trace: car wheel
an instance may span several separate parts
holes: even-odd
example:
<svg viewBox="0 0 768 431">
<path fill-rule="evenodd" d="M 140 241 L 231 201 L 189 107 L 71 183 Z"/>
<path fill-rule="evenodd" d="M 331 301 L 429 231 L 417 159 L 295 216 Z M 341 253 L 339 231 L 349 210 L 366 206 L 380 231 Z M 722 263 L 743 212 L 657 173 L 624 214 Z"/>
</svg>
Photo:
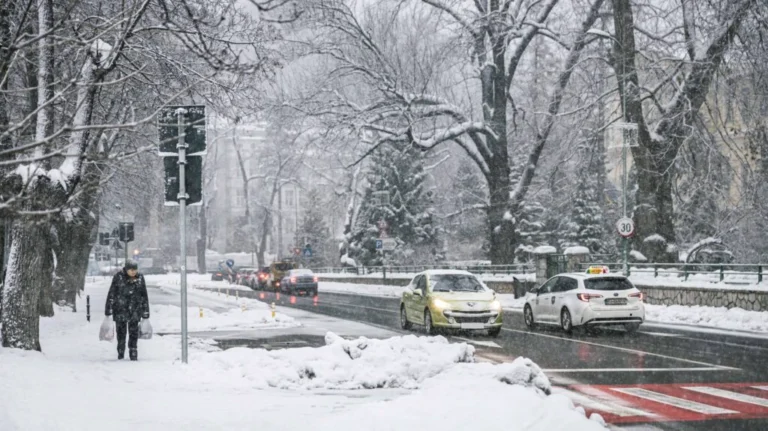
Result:
<svg viewBox="0 0 768 431">
<path fill-rule="evenodd" d="M 401 328 L 404 330 L 410 330 L 412 326 L 411 322 L 408 321 L 406 312 L 405 308 L 406 307 L 401 305 L 400 310 L 400 320 Z"/>
<path fill-rule="evenodd" d="M 633 333 L 637 331 L 639 329 L 640 325 L 639 323 L 626 323 L 624 326 L 626 331 L 629 333 Z"/>
<path fill-rule="evenodd" d="M 488 330 L 488 335 L 494 338 L 498 337 L 500 333 L 501 329 L 501 327 L 497 327 L 499 328 L 493 328 Z"/>
<path fill-rule="evenodd" d="M 524 308 L 524 318 L 526 326 L 532 329 L 535 328 L 535 323 L 534 316 L 532 311 L 532 307 L 530 305 L 526 304 Z"/>
<path fill-rule="evenodd" d="M 561 312 L 561 326 L 563 330 L 567 333 L 571 333 L 573 329 L 573 324 L 572 320 L 571 315 L 567 308 L 563 308 Z"/>
<path fill-rule="evenodd" d="M 429 309 L 425 309 L 424 313 L 425 331 L 428 335 L 435 335 L 436 331 L 433 325 L 433 323 L 430 310 Z"/>
</svg>

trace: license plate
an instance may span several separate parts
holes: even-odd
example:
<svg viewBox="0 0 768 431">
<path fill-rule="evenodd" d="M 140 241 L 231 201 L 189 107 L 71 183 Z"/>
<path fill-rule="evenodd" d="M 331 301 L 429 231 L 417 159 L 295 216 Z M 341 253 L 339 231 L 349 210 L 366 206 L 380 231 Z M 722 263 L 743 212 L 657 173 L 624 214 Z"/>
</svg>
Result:
<svg viewBox="0 0 768 431">
<path fill-rule="evenodd" d="M 627 305 L 627 299 L 625 298 L 609 298 L 605 300 L 605 304 L 608 305 Z"/>
<path fill-rule="evenodd" d="M 484 329 L 484 324 L 482 323 L 462 323 L 461 325 L 461 329 Z"/>
</svg>

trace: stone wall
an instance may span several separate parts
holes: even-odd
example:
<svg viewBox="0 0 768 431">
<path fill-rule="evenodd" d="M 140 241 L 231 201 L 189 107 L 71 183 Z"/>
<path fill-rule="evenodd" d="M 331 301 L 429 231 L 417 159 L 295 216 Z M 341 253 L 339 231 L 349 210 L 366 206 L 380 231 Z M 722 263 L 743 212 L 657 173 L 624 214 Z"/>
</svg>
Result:
<svg viewBox="0 0 768 431">
<path fill-rule="evenodd" d="M 768 311 L 768 290 L 732 290 L 705 288 L 654 286 L 635 285 L 646 295 L 646 303 L 660 305 L 696 305 L 733 308 L 738 307 L 746 310 L 757 311 Z"/>
</svg>

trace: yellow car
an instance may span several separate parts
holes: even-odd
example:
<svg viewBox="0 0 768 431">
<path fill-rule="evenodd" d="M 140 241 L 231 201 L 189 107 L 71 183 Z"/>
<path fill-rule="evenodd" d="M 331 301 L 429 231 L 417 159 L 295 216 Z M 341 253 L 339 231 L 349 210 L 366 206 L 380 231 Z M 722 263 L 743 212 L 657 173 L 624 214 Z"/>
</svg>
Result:
<svg viewBox="0 0 768 431">
<path fill-rule="evenodd" d="M 490 336 L 498 337 L 502 326 L 502 311 L 500 302 L 496 298 L 496 294 L 470 272 L 454 270 L 429 270 L 416 275 L 405 289 L 402 295 L 400 310 L 401 328 L 408 330 L 414 324 L 423 325 L 430 336 L 440 329 L 473 330 L 487 330 Z"/>
</svg>

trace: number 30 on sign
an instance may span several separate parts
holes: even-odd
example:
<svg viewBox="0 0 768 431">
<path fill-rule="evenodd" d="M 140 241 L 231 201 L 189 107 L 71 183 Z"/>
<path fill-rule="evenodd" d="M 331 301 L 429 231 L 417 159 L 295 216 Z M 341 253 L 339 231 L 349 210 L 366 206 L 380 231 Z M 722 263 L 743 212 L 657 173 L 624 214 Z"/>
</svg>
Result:
<svg viewBox="0 0 768 431">
<path fill-rule="evenodd" d="M 619 235 L 625 238 L 628 238 L 634 235 L 635 230 L 635 226 L 633 220 L 628 217 L 623 217 L 617 221 L 616 227 Z"/>
</svg>

